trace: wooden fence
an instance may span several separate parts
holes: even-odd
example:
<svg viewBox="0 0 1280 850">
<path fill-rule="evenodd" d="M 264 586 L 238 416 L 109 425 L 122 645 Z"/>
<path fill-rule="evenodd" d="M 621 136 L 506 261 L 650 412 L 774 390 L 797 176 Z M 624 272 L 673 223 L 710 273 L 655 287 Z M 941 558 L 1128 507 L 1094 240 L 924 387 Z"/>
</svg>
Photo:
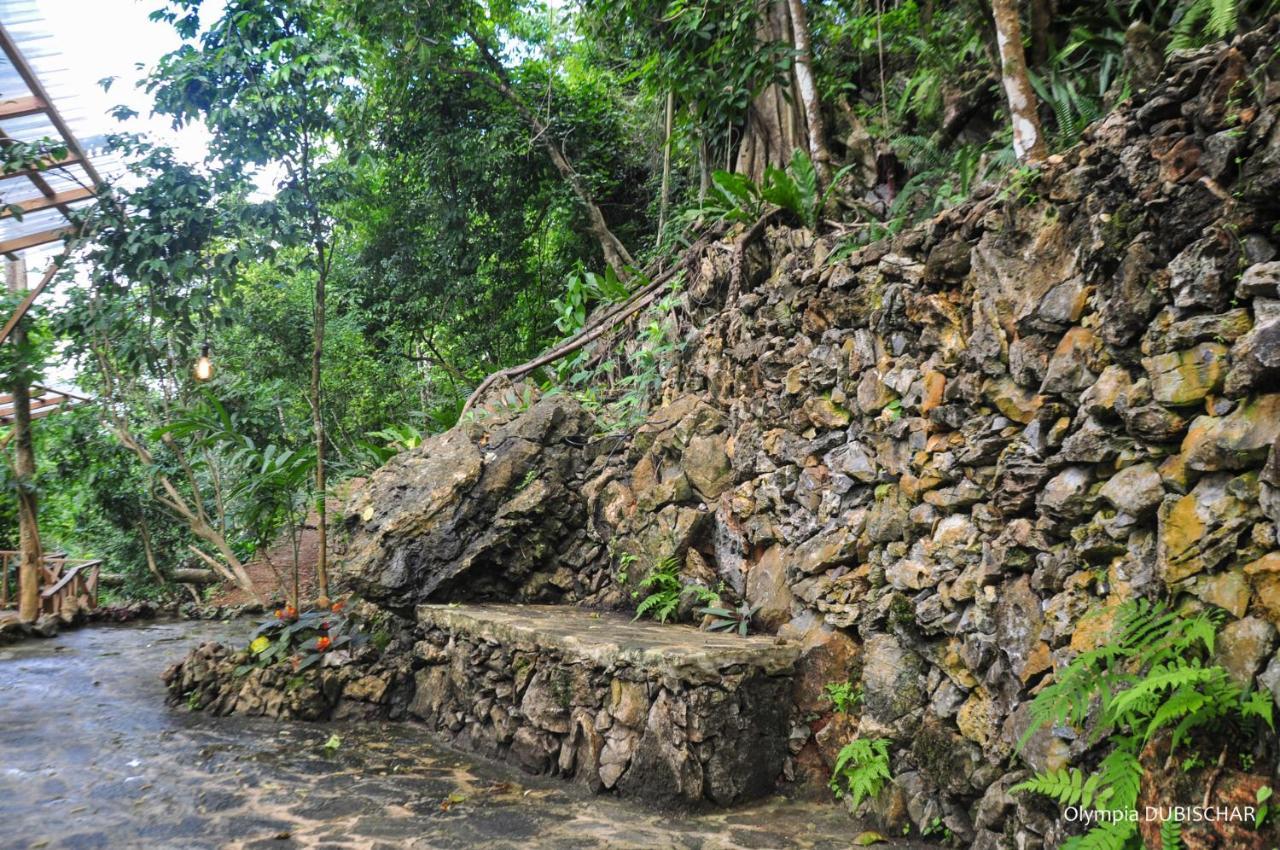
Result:
<svg viewBox="0 0 1280 850">
<path fill-rule="evenodd" d="M 86 599 L 89 608 L 97 608 L 101 559 L 74 559 L 59 555 L 46 555 L 41 566 L 41 608 L 43 613 L 60 614 L 66 606 L 68 599 Z M 16 604 L 16 593 L 11 593 L 11 570 L 15 573 L 15 579 L 12 584 L 16 585 L 16 571 L 20 561 L 20 553 L 12 550 L 0 550 L 0 609 Z"/>
</svg>

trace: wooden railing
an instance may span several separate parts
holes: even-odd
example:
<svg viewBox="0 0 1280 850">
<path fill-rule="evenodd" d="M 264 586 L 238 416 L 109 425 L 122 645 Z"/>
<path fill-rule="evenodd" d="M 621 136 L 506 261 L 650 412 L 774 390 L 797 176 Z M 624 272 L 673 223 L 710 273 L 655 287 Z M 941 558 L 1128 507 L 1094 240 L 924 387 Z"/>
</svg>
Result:
<svg viewBox="0 0 1280 850">
<path fill-rule="evenodd" d="M 89 608 L 97 608 L 101 559 L 74 559 L 59 555 L 46 555 L 41 566 L 41 608 L 44 613 L 59 614 L 65 607 L 67 598 L 85 598 Z M 20 563 L 20 553 L 12 550 L 0 550 L 0 608 L 7 607 L 17 602 L 11 592 L 10 569 Z"/>
</svg>

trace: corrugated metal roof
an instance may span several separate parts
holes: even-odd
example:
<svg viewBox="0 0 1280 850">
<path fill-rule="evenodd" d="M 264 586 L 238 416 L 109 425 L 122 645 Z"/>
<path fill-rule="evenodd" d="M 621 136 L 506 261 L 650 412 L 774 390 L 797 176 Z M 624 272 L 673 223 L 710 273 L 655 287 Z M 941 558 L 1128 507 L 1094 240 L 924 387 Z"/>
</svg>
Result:
<svg viewBox="0 0 1280 850">
<path fill-rule="evenodd" d="M 118 159 L 105 153 L 105 136 L 113 120 L 107 115 L 91 115 L 82 104 L 82 98 L 69 81 L 68 64 L 59 48 L 57 25 L 40 11 L 43 4 L 33 0 L 0 0 L 0 22 L 12 43 L 29 66 L 62 121 L 84 153 L 93 169 L 105 178 L 119 169 Z M 25 175 L 0 177 L 0 205 L 29 202 L 35 208 L 44 197 L 93 188 L 93 177 L 83 162 L 61 163 L 40 172 L 36 178 Z M 19 222 L 15 216 L 0 217 L 0 246 L 19 245 L 67 225 L 63 211 L 89 204 L 89 198 L 80 198 L 46 209 L 27 212 Z M 25 142 L 37 142 L 47 138 L 58 140 L 62 135 L 48 111 L 0 118 L 0 132 L 6 137 Z M 0 107 L 11 103 L 12 111 L 25 112 L 20 106 L 36 96 L 11 58 L 0 52 Z M 55 244 L 25 249 L 35 253 L 47 253 Z"/>
</svg>

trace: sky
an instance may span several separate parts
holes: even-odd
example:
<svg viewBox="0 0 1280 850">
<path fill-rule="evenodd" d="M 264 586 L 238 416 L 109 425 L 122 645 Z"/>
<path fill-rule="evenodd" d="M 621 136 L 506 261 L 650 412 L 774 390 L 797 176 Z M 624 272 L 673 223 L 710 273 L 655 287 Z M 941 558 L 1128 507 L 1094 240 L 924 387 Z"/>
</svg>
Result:
<svg viewBox="0 0 1280 850">
<path fill-rule="evenodd" d="M 146 134 L 175 147 L 182 159 L 203 160 L 207 147 L 207 135 L 202 127 L 189 127 L 180 132 L 173 131 L 167 118 L 150 116 L 150 98 L 133 84 L 145 73 L 135 66 L 140 63 L 149 68 L 164 54 L 177 48 L 181 42 L 170 24 L 149 21 L 149 14 L 162 5 L 161 0 L 39 0 L 39 7 L 46 20 L 55 22 L 67 69 L 65 80 L 74 90 L 87 119 L 107 131 L 118 128 Z M 105 113 L 118 104 L 126 104 L 139 113 L 138 118 L 119 124 Z M 218 13 L 221 3 L 207 3 L 202 16 L 209 20 Z M 110 76 L 118 78 L 107 93 L 101 90 L 97 81 Z"/>
</svg>

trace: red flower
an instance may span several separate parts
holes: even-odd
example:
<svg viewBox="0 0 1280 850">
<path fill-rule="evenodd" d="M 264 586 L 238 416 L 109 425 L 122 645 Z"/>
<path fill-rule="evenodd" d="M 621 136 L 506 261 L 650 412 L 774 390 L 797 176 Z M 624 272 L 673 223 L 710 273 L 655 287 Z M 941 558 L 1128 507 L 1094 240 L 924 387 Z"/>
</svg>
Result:
<svg viewBox="0 0 1280 850">
<path fill-rule="evenodd" d="M 317 651 L 322 652 L 326 651 L 331 646 L 332 640 L 327 636 L 322 636 L 317 639 L 316 647 Z"/>
</svg>

